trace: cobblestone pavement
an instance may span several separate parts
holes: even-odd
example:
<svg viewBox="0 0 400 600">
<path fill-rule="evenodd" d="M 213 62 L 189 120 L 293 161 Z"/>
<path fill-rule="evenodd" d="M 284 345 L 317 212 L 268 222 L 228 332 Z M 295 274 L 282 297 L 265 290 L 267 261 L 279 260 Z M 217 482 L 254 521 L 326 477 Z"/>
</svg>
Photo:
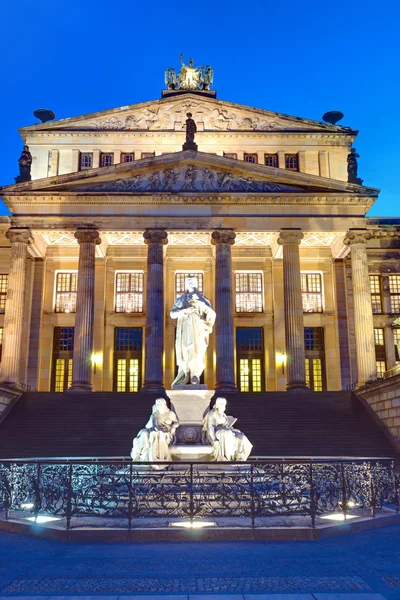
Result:
<svg viewBox="0 0 400 600">
<path fill-rule="evenodd" d="M 225 594 L 225 600 L 245 600 L 270 598 L 274 600 L 347 600 L 351 597 L 360 600 L 400 600 L 400 525 L 337 538 L 310 542 L 244 542 L 120 543 L 66 543 L 0 532 L 0 598 L 14 596 L 44 600 L 55 597 L 59 600 L 64 596 L 95 596 L 97 600 L 101 600 L 101 594 L 107 594 L 107 600 L 117 600 L 117 595 L 129 595 L 138 594 L 141 600 L 155 600 L 143 594 L 164 595 L 164 600 L 174 595 L 174 600 L 188 600 L 186 595 L 191 594 L 198 600 Z"/>
</svg>

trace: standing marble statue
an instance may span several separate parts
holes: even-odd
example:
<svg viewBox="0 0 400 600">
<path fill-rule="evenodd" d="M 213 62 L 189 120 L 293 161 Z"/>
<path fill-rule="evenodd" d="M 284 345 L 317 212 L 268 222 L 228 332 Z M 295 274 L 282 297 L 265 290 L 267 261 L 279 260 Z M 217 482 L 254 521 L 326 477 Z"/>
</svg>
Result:
<svg viewBox="0 0 400 600">
<path fill-rule="evenodd" d="M 18 160 L 20 173 L 20 175 L 14 179 L 16 183 L 21 183 L 31 181 L 31 174 L 32 156 L 27 145 L 24 145 L 22 153 Z"/>
<path fill-rule="evenodd" d="M 179 88 L 182 90 L 198 90 L 200 87 L 200 67 L 194 67 L 194 62 L 191 57 L 189 61 L 189 65 L 185 65 L 183 58 L 183 54 L 180 55 L 181 65 L 181 69 L 179 73 Z"/>
<path fill-rule="evenodd" d="M 176 344 L 176 358 L 179 370 L 172 387 L 179 384 L 199 384 L 201 375 L 205 367 L 205 355 L 208 345 L 209 339 L 216 317 L 215 313 L 208 299 L 197 289 L 198 285 L 197 278 L 190 274 L 185 278 L 185 292 L 177 298 L 170 314 L 172 319 L 177 319 Z"/>
<path fill-rule="evenodd" d="M 164 398 L 160 398 L 156 400 L 152 410 L 152 414 L 144 429 L 140 430 L 138 434 L 134 439 L 131 453 L 131 457 L 134 462 L 148 462 L 171 461 L 170 446 L 174 438 L 175 432 L 179 425 L 179 421 L 175 413 L 169 409 Z M 153 466 L 153 468 L 164 468 L 164 466 L 157 467 Z"/>
<path fill-rule="evenodd" d="M 253 446 L 245 435 L 240 430 L 232 428 L 236 419 L 225 414 L 226 404 L 226 399 L 222 397 L 218 397 L 213 408 L 209 412 L 203 420 L 202 435 L 202 440 L 204 444 L 211 444 L 213 447 L 213 460 L 218 461 L 246 461 L 251 452 Z"/>
</svg>

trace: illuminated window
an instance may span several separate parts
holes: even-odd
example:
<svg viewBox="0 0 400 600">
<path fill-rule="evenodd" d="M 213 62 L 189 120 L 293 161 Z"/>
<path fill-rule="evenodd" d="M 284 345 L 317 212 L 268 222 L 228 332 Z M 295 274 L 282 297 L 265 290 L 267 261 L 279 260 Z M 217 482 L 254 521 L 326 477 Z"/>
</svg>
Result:
<svg viewBox="0 0 400 600">
<path fill-rule="evenodd" d="M 301 287 L 302 293 L 303 313 L 323 313 L 322 283 L 322 278 L 320 273 L 301 273 Z"/>
<path fill-rule="evenodd" d="M 177 272 L 175 275 L 175 291 L 176 297 L 181 296 L 185 291 L 185 280 L 189 273 L 187 272 Z M 202 293 L 203 291 L 203 273 L 199 272 L 190 272 L 190 274 L 197 278 L 198 286 L 198 291 Z"/>
<path fill-rule="evenodd" d="M 3 314 L 5 310 L 5 306 L 7 294 L 8 286 L 8 275 L 6 274 L 0 274 L 0 314 Z"/>
<path fill-rule="evenodd" d="M 100 156 L 100 167 L 107 167 L 113 165 L 114 158 L 114 154 L 112 153 L 101 153 Z"/>
<path fill-rule="evenodd" d="M 114 356 L 114 389 L 118 392 L 138 392 L 140 388 L 143 339 L 142 328 L 115 328 Z"/>
<path fill-rule="evenodd" d="M 382 313 L 382 299 L 381 294 L 380 275 L 369 275 L 370 284 L 371 298 L 372 307 L 372 311 L 374 314 L 378 314 Z"/>
<path fill-rule="evenodd" d="M 322 360 L 318 358 L 306 358 L 305 361 L 306 383 L 307 385 L 312 391 L 317 392 L 323 391 L 323 379 L 322 364 Z"/>
<path fill-rule="evenodd" d="M 258 157 L 257 153 L 244 153 L 244 161 L 247 162 L 257 164 L 258 162 Z"/>
<path fill-rule="evenodd" d="M 304 328 L 305 363 L 305 373 L 307 386 L 313 391 L 318 392 L 326 390 L 325 373 L 324 331 L 322 327 L 316 327 L 314 328 Z"/>
<path fill-rule="evenodd" d="M 377 378 L 379 379 L 384 378 L 384 374 L 386 371 L 386 361 L 376 361 Z"/>
<path fill-rule="evenodd" d="M 384 332 L 383 328 L 374 328 L 374 332 L 375 352 L 376 358 L 377 378 L 383 378 L 383 374 L 386 370 L 386 354 L 385 347 Z"/>
<path fill-rule="evenodd" d="M 224 152 L 223 155 L 224 157 L 233 159 L 237 159 L 237 153 L 228 153 Z"/>
<path fill-rule="evenodd" d="M 121 153 L 121 161 L 122 163 L 133 162 L 135 157 L 135 154 L 133 153 Z"/>
<path fill-rule="evenodd" d="M 272 154 L 265 154 L 264 156 L 265 164 L 266 166 L 275 167 L 277 168 L 278 166 L 278 154 L 276 153 Z"/>
<path fill-rule="evenodd" d="M 60 313 L 72 313 L 76 312 L 77 287 L 78 273 L 74 272 L 66 273 L 62 272 L 56 274 L 56 289 L 55 308 L 55 312 Z"/>
<path fill-rule="evenodd" d="M 150 158 L 155 157 L 155 152 L 143 152 L 141 153 L 141 157 L 142 159 L 146 158 Z"/>
<path fill-rule="evenodd" d="M 132 273 L 116 273 L 115 312 L 135 313 L 139 313 L 143 312 L 143 300 L 144 280 L 144 276 L 142 272 L 136 272 Z"/>
<path fill-rule="evenodd" d="M 263 371 L 264 359 L 263 332 L 263 328 L 256 328 L 238 327 L 236 330 L 236 347 L 239 390 L 243 392 L 261 392 L 263 389 Z"/>
<path fill-rule="evenodd" d="M 249 312 L 251 313 L 263 311 L 263 296 L 262 273 L 249 273 L 235 272 L 235 298 L 236 312 Z"/>
<path fill-rule="evenodd" d="M 383 329 L 379 328 L 375 328 L 374 331 L 374 341 L 376 346 L 384 346 L 384 333 Z"/>
<path fill-rule="evenodd" d="M 391 313 L 396 314 L 400 313 L 400 275 L 390 275 L 389 278 L 390 303 L 391 308 L 390 311 Z"/>
<path fill-rule="evenodd" d="M 93 153 L 80 153 L 80 157 L 79 168 L 80 170 L 84 170 L 92 168 L 93 164 Z"/>
<path fill-rule="evenodd" d="M 0 329 L 0 363 L 1 361 L 2 353 L 3 337 L 3 331 L 4 331 L 2 327 Z"/>
<path fill-rule="evenodd" d="M 285 154 L 285 168 L 289 170 L 298 171 L 298 155 L 296 154 Z"/>
<path fill-rule="evenodd" d="M 399 345 L 398 345 L 400 341 L 400 328 L 394 328 L 393 331 L 394 340 L 395 350 L 396 362 L 398 363 L 400 362 L 400 358 Z"/>
<path fill-rule="evenodd" d="M 53 353 L 53 364 L 51 390 L 58 392 L 64 392 L 71 386 L 72 382 L 73 360 L 74 338 L 74 328 L 55 327 L 54 330 Z"/>
</svg>

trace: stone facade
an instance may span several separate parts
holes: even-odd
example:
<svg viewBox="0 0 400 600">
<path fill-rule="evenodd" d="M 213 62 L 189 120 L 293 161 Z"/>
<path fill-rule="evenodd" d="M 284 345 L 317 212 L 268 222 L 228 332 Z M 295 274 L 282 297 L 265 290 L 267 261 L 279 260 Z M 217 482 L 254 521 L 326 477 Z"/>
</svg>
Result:
<svg viewBox="0 0 400 600">
<path fill-rule="evenodd" d="M 0 314 L 4 337 L 1 379 L 47 392 L 54 386 L 54 329 L 75 327 L 73 387 L 109 391 L 116 388 L 115 329 L 136 327 L 144 332 L 140 384 L 150 390 L 169 388 L 175 374 L 174 342 L 175 324 L 169 316 L 176 294 L 176 273 L 203 273 L 203 291 L 217 311 L 217 321 L 207 352 L 204 381 L 210 388 L 231 389 L 239 388 L 237 328 L 262 328 L 264 340 L 261 364 L 262 389 L 270 391 L 304 387 L 308 376 L 305 370 L 304 328 L 324 330 L 323 388 L 339 391 L 376 378 L 374 328 L 382 328 L 385 341 L 385 366 L 392 367 L 396 361 L 388 287 L 385 278 L 400 272 L 400 219 L 381 221 L 365 217 L 378 195 L 377 189 L 347 183 L 347 156 L 357 133 L 350 129 L 264 111 L 187 93 L 180 96 L 23 128 L 19 130 L 33 157 L 31 182 L 1 188 L 0 193 L 13 216 L 0 218 L 0 274 L 9 274 L 6 314 Z M 116 283 L 118 272 L 143 274 L 143 305 L 137 310 L 116 311 Z M 259 311 L 237 311 L 235 277 L 240 274 L 259 273 L 262 280 L 262 305 Z M 77 310 L 55 310 L 57 275 L 78 272 Z M 300 276 L 317 273 L 321 282 L 321 312 L 304 307 Z M 197 124 L 196 142 L 200 151 L 181 151 L 185 137 L 183 116 L 190 109 Z M 382 285 L 382 313 L 372 313 L 367 274 L 378 274 Z M 26 238 L 16 260 L 14 231 L 24 231 Z M 286 155 L 296 155 L 298 171 L 287 169 Z M 90 153 L 91 168 L 80 169 L 82 154 Z M 25 263 L 15 277 L 15 260 Z M 266 155 L 275 155 L 276 164 L 270 167 Z M 83 241 L 83 231 L 91 232 L 91 241 Z M 113 164 L 100 166 L 106 154 Z M 134 154 L 132 162 L 124 162 L 126 153 Z"/>
</svg>

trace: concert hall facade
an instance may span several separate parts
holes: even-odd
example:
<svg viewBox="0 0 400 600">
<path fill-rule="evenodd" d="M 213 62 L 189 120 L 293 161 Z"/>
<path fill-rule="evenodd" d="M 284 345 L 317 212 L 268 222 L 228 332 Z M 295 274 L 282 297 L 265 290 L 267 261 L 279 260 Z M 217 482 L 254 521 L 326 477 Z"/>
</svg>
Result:
<svg viewBox="0 0 400 600">
<path fill-rule="evenodd" d="M 381 378 L 400 361 L 396 347 L 400 334 L 395 321 L 400 312 L 400 220 L 366 217 L 380 190 L 348 181 L 348 157 L 358 132 L 347 127 L 277 113 L 217 99 L 215 92 L 168 90 L 160 99 L 110 110 L 22 127 L 19 134 L 32 155 L 31 180 L 3 187 L 0 194 L 12 215 L 0 218 L 0 324 L 2 340 L 1 381 L 40 391 L 161 391 L 170 388 L 177 371 L 174 346 L 176 321 L 169 317 L 174 301 L 184 290 L 185 275 L 196 274 L 200 291 L 209 299 L 217 315 L 206 356 L 206 366 L 202 380 L 211 389 L 251 392 L 279 391 L 307 388 L 316 391 L 350 390 Z M 188 112 L 196 123 L 195 149 L 183 150 Z"/>
</svg>

